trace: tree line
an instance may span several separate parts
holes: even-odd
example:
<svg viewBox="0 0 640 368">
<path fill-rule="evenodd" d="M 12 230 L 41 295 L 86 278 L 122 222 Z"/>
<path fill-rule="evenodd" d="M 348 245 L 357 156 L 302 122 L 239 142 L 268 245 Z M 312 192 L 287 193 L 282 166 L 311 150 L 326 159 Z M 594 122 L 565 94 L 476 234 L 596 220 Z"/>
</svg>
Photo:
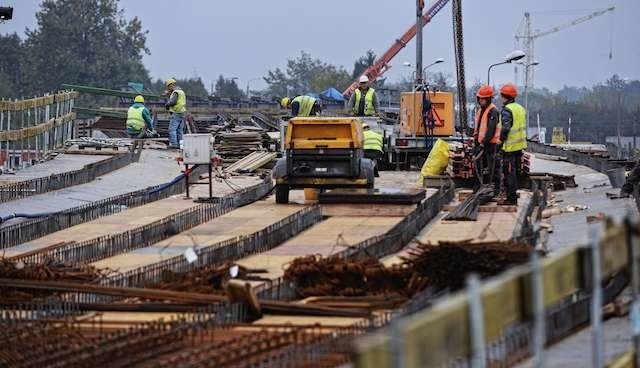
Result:
<svg viewBox="0 0 640 368">
<path fill-rule="evenodd" d="M 118 0 L 44 0 L 36 14 L 37 26 L 33 29 L 27 29 L 23 38 L 16 34 L 0 35 L 0 98 L 25 98 L 57 90 L 62 83 L 77 84 L 119 89 L 131 82 L 142 83 L 149 92 L 160 93 L 165 89 L 162 79 L 152 80 L 143 63 L 143 57 L 150 54 L 147 44 L 147 32 L 138 18 L 125 19 Z M 529 112 L 533 123 L 539 114 L 543 126 L 547 127 L 549 134 L 554 126 L 568 127 L 568 119 L 572 118 L 572 140 L 603 142 L 605 137 L 613 135 L 620 131 L 621 135 L 640 135 L 640 127 L 636 126 L 640 117 L 640 80 L 627 81 L 614 74 L 607 80 L 590 87 L 565 87 L 555 93 L 543 88 L 531 91 L 529 98 Z M 376 54 L 370 50 L 354 61 L 352 70 L 319 59 L 304 51 L 287 60 L 283 68 L 278 67 L 267 71 L 264 77 L 267 88 L 250 94 L 272 99 L 312 92 L 317 93 L 332 87 L 342 91 L 369 66 L 376 60 Z M 180 86 L 191 96 L 247 97 L 234 79 L 220 74 L 212 89 L 207 89 L 200 77 L 177 78 Z M 432 88 L 455 92 L 454 81 L 450 75 L 443 73 L 427 73 L 427 80 Z M 401 91 L 412 90 L 412 81 L 408 76 L 392 83 L 383 79 L 377 81 L 376 86 Z M 473 102 L 480 80 L 467 90 L 468 101 Z M 105 101 L 96 98 L 88 101 L 97 105 Z"/>
</svg>

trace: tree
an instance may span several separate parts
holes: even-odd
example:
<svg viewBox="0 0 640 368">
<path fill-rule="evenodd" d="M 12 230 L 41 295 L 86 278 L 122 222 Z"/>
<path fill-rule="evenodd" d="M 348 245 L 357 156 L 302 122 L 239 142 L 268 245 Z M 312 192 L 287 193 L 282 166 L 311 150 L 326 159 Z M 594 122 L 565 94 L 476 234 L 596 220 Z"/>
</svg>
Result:
<svg viewBox="0 0 640 368">
<path fill-rule="evenodd" d="M 243 91 L 239 88 L 235 80 L 237 78 L 226 78 L 221 74 L 215 84 L 215 95 L 218 97 L 234 98 L 243 97 L 244 95 Z"/>
<path fill-rule="evenodd" d="M 22 61 L 25 53 L 23 43 L 15 32 L 14 34 L 5 36 L 0 36 L 0 61 L 0 97 L 11 97 L 15 98 L 24 96 L 23 83 Z"/>
<path fill-rule="evenodd" d="M 350 74 L 341 66 L 337 66 L 324 62 L 319 59 L 314 59 L 307 53 L 302 50 L 300 56 L 294 59 L 287 60 L 287 68 L 285 72 L 278 68 L 267 72 L 267 77 L 263 78 L 268 85 L 269 93 L 276 96 L 284 96 L 288 95 L 292 96 L 314 92 L 320 92 L 330 87 L 334 87 L 341 90 L 347 87 L 351 82 Z"/>
<path fill-rule="evenodd" d="M 123 17 L 123 12 L 118 7 L 118 0 L 44 0 L 36 15 L 37 23 L 36 29 L 26 31 L 24 72 L 25 80 L 25 88 L 28 94 L 37 94 L 58 89 L 62 83 L 83 84 L 104 87 L 116 88 L 132 81 L 149 84 L 149 75 L 142 63 L 143 54 L 149 54 L 146 44 L 147 31 L 143 31 L 141 21 L 137 18 L 127 21 Z"/>
<path fill-rule="evenodd" d="M 354 80 L 360 76 L 368 67 L 372 65 L 376 59 L 376 54 L 372 50 L 368 50 L 365 55 L 357 59 L 354 64 L 354 69 L 352 73 L 352 80 Z"/>
</svg>

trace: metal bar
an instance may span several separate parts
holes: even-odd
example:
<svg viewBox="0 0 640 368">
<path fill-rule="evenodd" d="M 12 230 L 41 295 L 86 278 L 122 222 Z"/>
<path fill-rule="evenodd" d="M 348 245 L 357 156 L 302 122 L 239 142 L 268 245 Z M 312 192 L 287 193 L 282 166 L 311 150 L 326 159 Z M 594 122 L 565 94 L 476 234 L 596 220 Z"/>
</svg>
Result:
<svg viewBox="0 0 640 368">
<path fill-rule="evenodd" d="M 475 274 L 471 274 L 467 280 L 467 292 L 469 303 L 469 316 L 472 352 L 471 367 L 474 368 L 483 368 L 486 366 L 485 343 L 484 337 L 485 333 L 484 328 L 484 315 L 480 292 L 480 282 L 479 277 Z"/>
<path fill-rule="evenodd" d="M 533 368 L 540 368 L 544 367 L 544 349 L 546 337 L 545 328 L 544 295 L 541 263 L 537 252 L 531 252 L 531 260 L 532 274 L 531 274 L 533 290 L 533 310 L 534 314 L 533 325 Z"/>
<path fill-rule="evenodd" d="M 598 368 L 604 367 L 604 342 L 603 338 L 602 303 L 603 298 L 602 293 L 602 274 L 599 238 L 599 229 L 595 226 L 589 227 L 589 237 L 591 249 L 592 281 L 591 323 L 592 345 L 592 359 L 593 367 Z"/>
</svg>

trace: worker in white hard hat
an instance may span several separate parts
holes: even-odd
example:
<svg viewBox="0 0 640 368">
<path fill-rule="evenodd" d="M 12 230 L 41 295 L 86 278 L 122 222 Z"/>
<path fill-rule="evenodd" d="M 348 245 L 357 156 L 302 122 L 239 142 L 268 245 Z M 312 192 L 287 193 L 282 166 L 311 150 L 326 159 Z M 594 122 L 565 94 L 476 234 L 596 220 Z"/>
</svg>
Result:
<svg viewBox="0 0 640 368">
<path fill-rule="evenodd" d="M 169 123 L 169 148 L 173 148 L 175 149 L 179 148 L 180 142 L 182 138 L 184 127 L 184 119 L 186 111 L 186 94 L 181 88 L 177 86 L 177 82 L 174 78 L 170 78 L 165 81 L 165 85 L 170 96 L 168 101 L 165 105 L 166 110 L 170 111 L 171 117 Z"/>
<path fill-rule="evenodd" d="M 369 79 L 366 75 L 362 75 L 359 79 L 359 85 L 350 98 L 348 105 L 352 115 L 359 116 L 373 116 L 379 114 L 379 102 L 375 90 L 369 86 Z"/>
<path fill-rule="evenodd" d="M 144 105 L 145 101 L 143 95 L 137 95 L 134 99 L 134 103 L 129 108 L 127 113 L 126 128 L 127 134 L 132 138 L 139 138 L 152 137 L 156 135 L 154 128 L 153 120 L 150 112 Z"/>
</svg>

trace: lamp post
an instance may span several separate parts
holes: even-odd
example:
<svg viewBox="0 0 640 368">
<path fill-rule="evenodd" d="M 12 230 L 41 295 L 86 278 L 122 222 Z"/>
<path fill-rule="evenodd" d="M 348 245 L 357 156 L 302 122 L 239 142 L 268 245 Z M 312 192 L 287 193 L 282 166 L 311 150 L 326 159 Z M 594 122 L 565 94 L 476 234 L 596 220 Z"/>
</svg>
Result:
<svg viewBox="0 0 640 368">
<path fill-rule="evenodd" d="M 263 79 L 263 77 L 254 77 L 256 78 L 252 78 L 247 81 L 246 90 L 246 94 L 247 98 L 250 98 L 250 82 L 261 79 Z"/>
<path fill-rule="evenodd" d="M 421 81 L 423 77 L 424 79 L 425 72 L 427 69 L 437 64 L 444 62 L 444 59 L 442 58 L 437 58 L 431 63 L 422 68 L 422 72 Z M 403 66 L 408 67 L 412 67 L 413 65 L 409 62 L 405 62 L 404 61 Z M 416 70 L 412 73 L 412 77 L 415 77 Z M 414 78 L 413 78 L 414 80 L 416 79 Z"/>
<path fill-rule="evenodd" d="M 528 82 L 529 84 L 528 75 L 529 77 L 528 70 L 529 68 L 540 64 L 537 60 L 535 60 L 528 64 L 522 63 L 518 63 L 521 64 L 525 69 L 525 84 L 524 88 L 525 92 L 525 110 L 527 111 L 526 116 L 526 125 L 528 129 L 529 127 L 529 115 L 530 117 L 528 106 L 528 101 L 529 93 Z"/>
<path fill-rule="evenodd" d="M 489 66 L 487 73 L 487 85 L 490 85 L 490 72 L 493 67 L 500 65 L 511 63 L 515 61 L 517 61 L 525 57 L 526 54 L 522 51 L 520 50 L 516 50 L 506 55 L 503 62 L 496 63 Z"/>
</svg>

